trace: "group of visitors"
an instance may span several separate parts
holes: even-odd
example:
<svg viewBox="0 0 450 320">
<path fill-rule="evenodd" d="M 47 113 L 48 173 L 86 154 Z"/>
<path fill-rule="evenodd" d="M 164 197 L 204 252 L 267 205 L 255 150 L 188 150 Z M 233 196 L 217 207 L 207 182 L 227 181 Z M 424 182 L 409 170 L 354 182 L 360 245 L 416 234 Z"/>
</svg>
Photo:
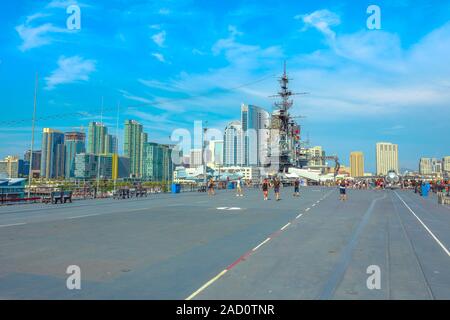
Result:
<svg viewBox="0 0 450 320">
<path fill-rule="evenodd" d="M 270 189 L 273 189 L 276 201 L 281 201 L 280 190 L 283 185 L 282 181 L 279 177 L 275 177 L 272 179 L 267 178 L 263 179 L 260 184 L 245 183 L 243 179 L 240 177 L 235 181 L 236 193 L 236 197 L 243 197 L 244 195 L 243 190 L 245 185 L 252 185 L 256 188 L 261 189 L 263 193 L 263 198 L 265 201 L 269 200 L 269 193 Z M 300 197 L 300 181 L 297 177 L 292 183 L 294 187 L 294 192 L 293 197 Z M 215 195 L 215 182 L 212 178 L 207 182 L 208 195 Z"/>
</svg>

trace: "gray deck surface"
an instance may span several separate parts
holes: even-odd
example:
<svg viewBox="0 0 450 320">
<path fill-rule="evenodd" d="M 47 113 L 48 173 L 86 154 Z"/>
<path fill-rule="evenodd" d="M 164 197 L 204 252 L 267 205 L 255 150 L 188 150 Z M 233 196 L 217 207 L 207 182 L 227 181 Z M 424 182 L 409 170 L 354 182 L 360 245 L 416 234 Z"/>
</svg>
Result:
<svg viewBox="0 0 450 320">
<path fill-rule="evenodd" d="M 152 195 L 148 198 L 124 200 L 85 200 L 63 205 L 25 205 L 0 207 L 0 299 L 185 299 L 190 296 L 195 299 L 450 299 L 450 207 L 438 205 L 435 197 L 424 199 L 409 191 L 381 191 L 349 190 L 349 201 L 338 202 L 338 190 L 334 188 L 303 187 L 300 199 L 292 197 L 292 188 L 282 188 L 282 201 L 263 201 L 261 191 L 248 189 L 244 197 L 236 197 L 233 191 L 222 191 L 212 197 L 197 193 Z M 80 265 L 82 277 L 82 290 L 67 290 L 66 285 L 68 265 Z M 381 290 L 367 289 L 367 267 L 378 265 L 381 271 Z M 226 207 L 240 208 L 235 210 L 222 210 Z"/>
</svg>

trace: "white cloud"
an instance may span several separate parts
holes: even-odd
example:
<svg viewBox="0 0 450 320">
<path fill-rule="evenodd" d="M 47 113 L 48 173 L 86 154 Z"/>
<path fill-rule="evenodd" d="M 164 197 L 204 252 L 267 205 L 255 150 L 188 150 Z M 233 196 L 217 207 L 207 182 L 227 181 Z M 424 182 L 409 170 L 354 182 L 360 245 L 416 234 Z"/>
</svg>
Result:
<svg viewBox="0 0 450 320">
<path fill-rule="evenodd" d="M 45 78 L 46 82 L 46 90 L 52 90 L 57 86 L 63 84 L 67 84 L 82 81 L 88 81 L 91 73 L 95 71 L 95 67 L 96 61 L 92 60 L 86 60 L 83 58 L 78 56 L 68 57 L 61 56 L 58 60 L 58 68 L 51 73 L 51 75 Z"/>
<path fill-rule="evenodd" d="M 150 80 L 138 79 L 138 83 L 139 82 L 147 87 L 161 90 L 166 91 L 173 92 L 177 92 L 181 91 L 179 87 L 178 89 L 176 86 L 171 85 L 168 83 L 155 80 Z"/>
<path fill-rule="evenodd" d="M 152 38 L 153 42 L 160 47 L 164 47 L 164 45 L 166 38 L 166 31 L 162 30 L 164 31 L 162 31 L 158 33 L 153 35 Z"/>
<path fill-rule="evenodd" d="M 90 7 L 92 6 L 75 0 L 53 0 L 49 2 L 46 7 L 49 8 L 54 8 L 65 9 L 71 5 L 77 5 L 80 7 Z"/>
<path fill-rule="evenodd" d="M 177 103 L 176 99 L 166 99 L 158 98 L 151 100 L 145 97 L 139 96 L 128 92 L 128 91 L 121 89 L 119 91 L 125 99 L 136 101 L 154 108 L 165 111 L 176 111 L 178 112 L 182 110 L 182 107 L 178 104 Z"/>
<path fill-rule="evenodd" d="M 33 14 L 31 15 L 26 18 L 26 23 L 28 24 L 36 20 L 46 17 L 50 16 L 50 14 L 38 12 L 39 13 Z"/>
<path fill-rule="evenodd" d="M 157 59 L 159 61 L 163 63 L 166 62 L 164 56 L 160 53 L 152 53 L 151 55 Z"/>
<path fill-rule="evenodd" d="M 336 34 L 331 28 L 338 25 L 341 23 L 340 17 L 336 14 L 326 9 L 315 11 L 309 14 L 299 15 L 295 16 L 295 18 L 303 21 L 304 25 L 303 31 L 311 27 L 312 27 L 320 31 L 330 39 L 334 39 Z"/>
<path fill-rule="evenodd" d="M 265 62 L 276 59 L 282 59 L 284 55 L 280 46 L 273 46 L 265 48 L 255 45 L 249 45 L 238 42 L 237 37 L 244 35 L 233 26 L 228 26 L 229 35 L 227 38 L 220 39 L 213 45 L 212 49 L 213 55 L 217 55 L 224 53 L 227 60 L 233 65 L 240 65 L 247 69 L 251 69 L 255 67 L 258 67 Z"/>
<path fill-rule="evenodd" d="M 124 98 L 135 101 L 141 102 L 147 104 L 151 104 L 152 102 L 152 101 L 146 98 L 135 95 L 132 94 L 127 91 L 123 90 L 119 90 L 119 91 L 123 96 Z"/>
<path fill-rule="evenodd" d="M 36 27 L 32 27 L 26 24 L 22 24 L 16 27 L 16 30 L 22 40 L 22 44 L 18 47 L 21 51 L 25 51 L 45 45 L 52 43 L 54 39 L 51 36 L 52 34 L 57 33 L 64 33 L 68 31 L 67 29 L 59 28 L 54 26 L 50 23 L 47 23 Z"/>
<path fill-rule="evenodd" d="M 53 17 L 56 13 L 61 14 L 61 9 L 65 9 L 71 5 L 75 4 L 81 7 L 92 7 L 90 6 L 76 1 L 66 0 L 53 0 L 48 3 L 41 11 L 30 15 L 24 18 L 24 23 L 17 25 L 15 29 L 22 41 L 21 45 L 19 47 L 20 51 L 25 51 L 53 43 L 58 38 L 54 37 L 58 34 L 69 33 L 71 32 L 65 27 L 58 27 L 49 22 L 38 25 L 37 22 L 43 18 Z"/>
</svg>

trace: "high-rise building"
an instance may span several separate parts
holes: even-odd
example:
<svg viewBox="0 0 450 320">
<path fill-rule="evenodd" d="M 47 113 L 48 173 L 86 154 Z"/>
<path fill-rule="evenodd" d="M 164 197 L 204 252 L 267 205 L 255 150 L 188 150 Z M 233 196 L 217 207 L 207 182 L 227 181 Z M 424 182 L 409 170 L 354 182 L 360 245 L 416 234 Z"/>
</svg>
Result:
<svg viewBox="0 0 450 320">
<path fill-rule="evenodd" d="M 399 173 L 398 152 L 398 145 L 396 144 L 388 143 L 384 142 L 376 143 L 376 165 L 377 175 L 386 175 L 389 171 L 394 170 L 397 174 Z"/>
<path fill-rule="evenodd" d="M 25 162 L 28 162 L 31 166 L 32 175 L 35 177 L 39 177 L 40 176 L 41 158 L 42 154 L 41 150 L 39 150 L 33 151 L 32 164 L 30 164 L 31 155 L 31 151 L 29 150 L 24 154 L 24 158 Z M 29 174 L 28 172 L 27 175 Z"/>
<path fill-rule="evenodd" d="M 171 179 L 173 171 L 173 165 L 171 155 L 172 148 L 167 145 L 150 142 L 146 142 L 143 146 L 143 178 L 153 181 L 166 181 Z"/>
<path fill-rule="evenodd" d="M 351 177 L 363 177 L 364 175 L 364 156 L 363 152 L 351 152 L 350 155 L 350 173 Z"/>
<path fill-rule="evenodd" d="M 108 133 L 105 137 L 105 141 L 104 154 L 117 154 L 118 152 L 118 141 L 116 136 L 109 134 Z"/>
<path fill-rule="evenodd" d="M 419 173 L 423 175 L 431 175 L 432 173 L 432 162 L 430 158 L 421 158 L 419 164 Z"/>
<path fill-rule="evenodd" d="M 131 174 L 135 177 L 140 177 L 141 175 L 142 145 L 143 147 L 142 141 L 145 137 L 143 134 L 143 126 L 135 120 L 125 120 L 124 141 L 124 153 L 130 160 L 130 170 Z"/>
<path fill-rule="evenodd" d="M 75 177 L 75 156 L 80 153 L 85 153 L 85 134 L 81 132 L 67 132 L 64 139 L 65 149 L 65 178 L 71 178 Z"/>
<path fill-rule="evenodd" d="M 8 156 L 1 160 L 0 161 L 0 177 L 11 178 L 16 178 L 23 177 L 27 175 L 28 175 L 29 164 L 23 160 L 16 156 Z"/>
<path fill-rule="evenodd" d="M 223 140 L 213 140 L 209 141 L 208 147 L 206 151 L 207 153 L 207 165 L 210 167 L 220 166 L 223 165 Z"/>
<path fill-rule="evenodd" d="M 143 150 L 144 146 L 148 141 L 148 134 L 144 132 L 141 133 L 140 150 L 140 162 L 139 160 L 140 165 L 139 172 L 139 176 L 142 177 L 143 175 L 143 160 L 144 162 L 143 154 Z"/>
<path fill-rule="evenodd" d="M 257 106 L 242 104 L 241 107 L 241 118 L 243 150 L 243 164 L 247 166 L 259 166 L 267 162 L 268 152 L 268 147 L 270 135 L 270 116 L 267 111 Z"/>
<path fill-rule="evenodd" d="M 31 168 L 34 172 L 35 170 L 39 171 L 40 169 L 41 161 L 41 157 L 42 153 L 41 150 L 36 150 L 32 152 L 34 153 L 33 154 Z M 30 162 L 31 155 L 31 151 L 29 150 L 25 152 L 24 156 L 24 160 L 28 162 Z"/>
<path fill-rule="evenodd" d="M 107 127 L 103 124 L 99 122 L 90 122 L 88 129 L 88 138 L 87 153 L 94 154 L 102 154 L 107 153 L 105 147 L 106 138 L 108 133 Z"/>
<path fill-rule="evenodd" d="M 243 165 L 243 154 L 242 131 L 242 127 L 240 121 L 233 121 L 226 126 L 224 133 L 223 146 L 223 155 L 224 159 L 223 164 L 226 166 L 239 166 Z"/>
<path fill-rule="evenodd" d="M 49 128 L 43 128 L 42 145 L 41 167 L 40 172 L 41 176 L 48 179 L 64 177 L 65 148 L 64 145 L 64 135 L 62 132 Z"/>
</svg>

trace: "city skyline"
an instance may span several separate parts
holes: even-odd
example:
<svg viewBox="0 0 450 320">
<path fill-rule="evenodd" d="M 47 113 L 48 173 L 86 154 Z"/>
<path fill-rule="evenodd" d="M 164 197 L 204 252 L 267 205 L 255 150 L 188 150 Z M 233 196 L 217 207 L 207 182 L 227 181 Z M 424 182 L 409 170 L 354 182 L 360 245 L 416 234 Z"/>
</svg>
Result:
<svg viewBox="0 0 450 320">
<path fill-rule="evenodd" d="M 75 154 L 92 155 L 112 155 L 116 154 L 122 157 L 127 157 L 134 165 L 134 172 L 130 169 L 130 173 L 138 177 L 143 177 L 142 172 L 144 171 L 143 156 L 143 151 L 147 144 L 164 146 L 165 145 L 155 141 L 150 142 L 145 127 L 137 121 L 133 119 L 126 119 L 123 125 L 124 128 L 132 127 L 133 134 L 127 133 L 127 129 L 123 130 L 123 135 L 122 139 L 111 134 L 108 134 L 108 127 L 103 123 L 93 121 L 89 123 L 85 134 L 83 125 L 78 131 L 65 132 L 52 128 L 44 128 L 42 133 L 45 137 L 48 133 L 57 134 L 63 137 L 63 140 L 56 143 L 65 146 L 64 150 L 59 150 L 57 144 L 53 153 L 48 150 L 49 158 L 56 156 L 59 162 L 63 161 L 65 163 L 55 164 L 58 176 L 64 176 L 67 178 L 73 178 Z M 222 147 L 223 165 L 228 166 L 236 166 L 249 167 L 245 163 L 244 156 L 246 152 L 250 153 L 248 149 L 260 148 L 258 143 L 252 147 L 244 145 L 243 141 L 247 135 L 242 129 L 241 121 L 235 120 L 229 123 L 223 130 L 222 140 L 206 138 L 208 142 L 206 146 L 205 152 L 211 149 L 210 143 L 222 142 Z M 435 158 L 422 156 L 416 160 L 418 164 L 416 168 L 407 170 L 421 173 L 422 174 L 429 174 L 444 171 L 448 166 L 450 156 L 442 155 Z M 361 154 L 363 158 L 355 161 L 362 161 L 363 174 L 367 174 L 372 173 L 376 175 L 385 175 L 390 169 L 375 170 L 372 172 L 369 170 L 364 170 L 366 160 L 363 152 L 350 151 L 348 160 L 344 156 L 340 158 L 341 165 L 346 167 L 353 168 L 352 159 L 356 154 Z M 233 161 L 227 160 L 227 147 L 226 142 L 228 134 L 227 129 L 237 125 L 239 126 L 238 132 L 231 134 L 241 142 L 236 145 L 236 140 L 233 143 L 237 149 L 233 151 L 233 157 L 238 157 Z M 398 145 L 390 142 L 377 142 L 375 145 L 375 160 L 377 166 L 381 165 L 386 167 L 385 160 L 380 160 L 379 149 L 381 145 L 395 146 L 396 158 L 399 159 Z M 309 146 L 308 149 L 312 156 L 320 156 L 330 155 L 320 146 Z M 422 166 L 423 160 L 427 160 L 437 162 L 441 169 L 436 171 L 434 164 L 427 172 L 422 172 Z M 316 166 L 321 166 L 326 164 L 324 160 L 315 159 L 309 161 L 309 165 Z M 23 159 L 18 155 L 6 155 L 5 160 L 9 157 L 26 160 L 29 150 L 23 150 Z M 247 116 L 248 106 L 244 104 L 241 107 L 241 120 Z M 397 164 L 391 168 L 398 173 L 404 172 L 406 168 L 402 168 Z M 262 108 L 250 105 L 253 108 L 259 112 L 265 113 L 266 111 Z M 191 156 L 196 150 L 193 142 L 190 152 L 187 156 Z M 42 172 L 50 171 L 43 176 L 52 176 L 51 169 L 47 168 Z M 262 129 L 263 133 L 256 134 L 256 136 L 267 135 L 266 130 Z M 126 149 L 130 149 L 124 144 L 133 145 L 133 151 Z M 36 147 L 39 149 L 46 149 L 46 144 Z M 212 128 L 215 133 L 220 132 L 220 129 Z M 34 152 L 42 153 L 42 150 L 35 149 Z M 123 141 L 121 145 L 118 144 L 119 140 Z M 70 146 L 74 142 L 76 143 L 74 147 Z M 100 139 L 98 132 L 101 132 Z M 363 176 L 361 175 L 350 175 L 353 176 Z M 94 148 L 94 144 L 99 145 Z M 76 149 L 71 151 L 72 147 Z M 46 167 L 44 159 L 44 167 Z M 395 163 L 399 163 L 397 159 Z"/>
<path fill-rule="evenodd" d="M 308 96 L 295 98 L 293 114 L 308 116 L 302 120 L 304 140 L 309 134 L 311 145 L 320 145 L 330 154 L 336 154 L 346 160 L 351 151 L 360 150 L 366 154 L 366 170 L 375 172 L 375 152 L 373 146 L 378 141 L 392 141 L 400 146 L 400 168 L 417 169 L 419 157 L 442 158 L 450 153 L 444 134 L 430 140 L 420 132 L 424 129 L 438 133 L 445 129 L 445 123 L 435 119 L 450 118 L 448 105 L 450 98 L 448 81 L 445 77 L 449 72 L 446 60 L 450 51 L 450 24 L 445 14 L 450 7 L 449 3 L 410 2 L 405 1 L 377 2 L 382 11 L 382 31 L 372 31 L 365 28 L 367 4 L 348 4 L 341 2 L 300 3 L 292 2 L 275 6 L 264 1 L 240 3 L 232 1 L 220 4 L 186 1 L 166 3 L 131 1 L 126 5 L 116 1 L 78 2 L 82 12 L 81 30 L 69 31 L 65 29 L 66 5 L 75 1 L 22 2 L 17 8 L 8 3 L 0 15 L 4 32 L 1 36 L 5 49 L 0 58 L 0 79 L 4 85 L 0 90 L 2 108 L 10 110 L 2 116 L 0 156 L 21 155 L 30 147 L 31 121 L 14 121 L 31 118 L 35 72 L 39 72 L 38 118 L 56 114 L 80 113 L 75 116 L 37 122 L 36 133 L 48 126 L 66 132 L 92 121 L 101 121 L 111 128 L 115 128 L 117 103 L 120 102 L 120 123 L 131 117 L 144 125 L 151 141 L 169 143 L 168 136 L 176 128 L 192 129 L 194 120 L 208 120 L 210 127 L 221 128 L 236 118 L 242 103 L 257 105 L 270 111 L 273 100 L 267 97 L 277 91 L 274 75 L 279 75 L 283 60 L 287 60 L 293 90 L 310 92 Z M 105 112 L 101 115 L 101 96 L 104 96 Z M 194 23 L 200 16 L 205 25 Z M 41 144 L 39 133 L 36 137 L 36 146 Z M 117 134 L 123 137 L 123 125 Z"/>
</svg>

